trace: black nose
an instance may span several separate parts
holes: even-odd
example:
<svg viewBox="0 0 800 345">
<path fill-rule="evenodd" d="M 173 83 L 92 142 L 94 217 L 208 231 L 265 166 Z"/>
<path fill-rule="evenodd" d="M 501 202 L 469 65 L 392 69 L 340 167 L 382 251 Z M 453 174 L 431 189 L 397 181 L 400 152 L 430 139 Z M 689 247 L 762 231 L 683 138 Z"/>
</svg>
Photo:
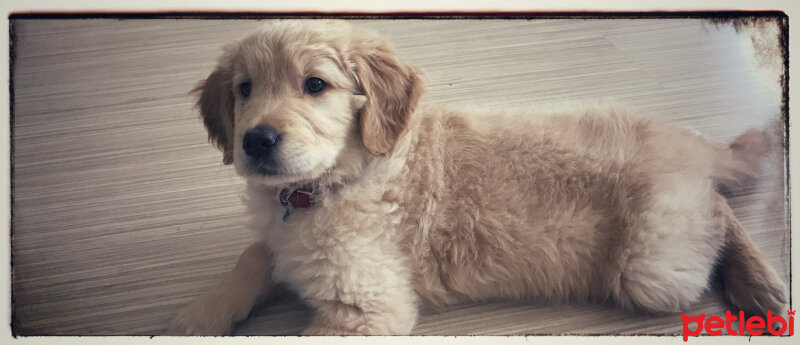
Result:
<svg viewBox="0 0 800 345">
<path fill-rule="evenodd" d="M 280 138 L 279 134 L 272 127 L 263 126 L 259 126 L 250 129 L 246 132 L 243 138 L 243 149 L 248 156 L 255 158 L 262 158 L 272 153 Z"/>
</svg>

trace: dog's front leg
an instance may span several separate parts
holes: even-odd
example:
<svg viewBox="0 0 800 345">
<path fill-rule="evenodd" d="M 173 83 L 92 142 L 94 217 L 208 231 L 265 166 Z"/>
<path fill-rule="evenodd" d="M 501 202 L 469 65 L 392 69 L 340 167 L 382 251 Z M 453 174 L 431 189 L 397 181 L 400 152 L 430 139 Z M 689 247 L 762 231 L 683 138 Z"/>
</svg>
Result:
<svg viewBox="0 0 800 345">
<path fill-rule="evenodd" d="M 358 260 L 349 260 L 349 266 L 340 266 L 341 270 L 331 270 L 322 275 L 313 276 L 303 287 L 301 293 L 308 304 L 315 310 L 315 315 L 303 335 L 403 335 L 411 332 L 418 316 L 417 295 L 412 286 L 412 278 L 399 256 L 393 255 L 392 249 L 386 247 L 369 252 L 365 251 L 359 252 L 357 256 L 348 256 L 349 259 L 358 258 Z M 372 241 L 371 250 L 382 246 Z"/>
<path fill-rule="evenodd" d="M 341 301 L 312 302 L 316 308 L 316 313 L 310 324 L 302 335 L 406 335 L 410 333 L 417 318 L 417 312 L 415 304 L 400 300 L 395 302 L 371 303 L 367 305 L 347 304 Z"/>
<path fill-rule="evenodd" d="M 257 242 L 248 247 L 241 255 L 233 271 L 215 289 L 201 297 L 182 310 L 169 326 L 168 333 L 174 335 L 219 335 L 230 334 L 235 323 L 245 319 L 255 305 L 266 297 L 273 286 L 271 279 L 273 270 L 272 255 L 265 243 Z"/>
</svg>

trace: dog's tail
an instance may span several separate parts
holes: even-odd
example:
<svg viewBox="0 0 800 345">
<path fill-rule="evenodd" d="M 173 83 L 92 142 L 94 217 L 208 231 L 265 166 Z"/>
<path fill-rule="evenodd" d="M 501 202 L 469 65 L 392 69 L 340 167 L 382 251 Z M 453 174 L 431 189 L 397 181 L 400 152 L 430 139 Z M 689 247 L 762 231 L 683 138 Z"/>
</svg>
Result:
<svg viewBox="0 0 800 345">
<path fill-rule="evenodd" d="M 746 179 L 754 177 L 761 173 L 764 160 L 769 151 L 768 139 L 766 135 L 763 131 L 752 129 L 742 134 L 738 137 L 726 147 L 722 146 L 715 148 L 716 152 L 713 171 L 713 178 L 717 183 L 728 186 L 737 184 Z"/>
<path fill-rule="evenodd" d="M 784 282 L 759 251 L 750 237 L 735 217 L 725 199 L 718 194 L 715 204 L 715 215 L 725 228 L 726 248 L 722 255 L 720 263 L 720 272 L 726 298 L 735 306 L 751 315 L 766 315 L 767 311 L 771 311 L 775 314 L 782 314 L 785 310 L 787 302 Z"/>
<path fill-rule="evenodd" d="M 783 313 L 787 304 L 784 282 L 759 251 L 750 237 L 736 218 L 724 197 L 716 194 L 714 204 L 714 216 L 719 225 L 725 229 L 726 247 L 720 262 L 720 272 L 726 296 L 731 303 L 747 313 L 755 315 L 766 315 L 767 310 L 776 313 Z M 724 185 L 739 182 L 744 179 L 756 176 L 761 172 L 763 161 L 768 152 L 768 142 L 764 131 L 751 130 L 737 137 L 727 148 L 721 147 L 717 149 L 714 177 L 717 182 Z"/>
</svg>

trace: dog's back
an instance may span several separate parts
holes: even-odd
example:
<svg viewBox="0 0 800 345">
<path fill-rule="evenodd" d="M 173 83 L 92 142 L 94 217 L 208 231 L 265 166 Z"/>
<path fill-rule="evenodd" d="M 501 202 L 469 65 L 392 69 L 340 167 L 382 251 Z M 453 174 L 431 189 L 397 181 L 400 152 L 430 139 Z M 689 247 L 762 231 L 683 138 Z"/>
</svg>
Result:
<svg viewBox="0 0 800 345">
<path fill-rule="evenodd" d="M 416 289 L 424 298 L 436 304 L 497 297 L 538 298 L 559 300 L 614 299 L 627 308 L 657 312 L 680 310 L 696 300 L 706 288 L 712 269 L 726 245 L 726 228 L 713 217 L 719 212 L 714 187 L 719 149 L 691 131 L 630 115 L 623 109 L 593 108 L 576 115 L 483 115 L 478 117 L 444 109 L 424 108 L 407 161 L 411 169 L 402 179 L 411 186 L 426 186 L 425 191 L 408 187 L 406 200 L 409 252 L 417 267 Z"/>
</svg>

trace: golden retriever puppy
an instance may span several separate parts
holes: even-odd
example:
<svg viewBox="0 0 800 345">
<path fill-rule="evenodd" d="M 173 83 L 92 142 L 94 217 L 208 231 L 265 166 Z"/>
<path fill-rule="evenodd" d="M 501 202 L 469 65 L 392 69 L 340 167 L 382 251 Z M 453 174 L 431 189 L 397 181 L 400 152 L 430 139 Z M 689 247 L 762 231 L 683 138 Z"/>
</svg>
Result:
<svg viewBox="0 0 800 345">
<path fill-rule="evenodd" d="M 253 217 L 252 227 L 261 238 L 244 252 L 232 273 L 215 289 L 183 310 L 169 328 L 173 334 L 228 334 L 279 281 L 285 283 L 316 311 L 305 334 L 410 334 L 422 303 L 441 305 L 494 298 L 533 298 L 552 301 L 614 301 L 624 308 L 654 313 L 678 312 L 695 302 L 707 288 L 713 271 L 719 264 L 727 296 L 737 307 L 752 313 L 781 312 L 785 304 L 784 283 L 767 263 L 715 188 L 718 184 L 756 174 L 767 144 L 764 133 L 750 130 L 728 145 L 713 144 L 691 131 L 632 115 L 622 109 L 598 107 L 557 112 L 483 115 L 417 104 L 426 90 L 418 69 L 401 61 L 382 37 L 340 21 L 273 21 L 227 48 L 214 71 L 196 87 L 197 103 L 210 138 L 223 152 L 223 160 L 247 180 L 246 203 Z"/>
</svg>

